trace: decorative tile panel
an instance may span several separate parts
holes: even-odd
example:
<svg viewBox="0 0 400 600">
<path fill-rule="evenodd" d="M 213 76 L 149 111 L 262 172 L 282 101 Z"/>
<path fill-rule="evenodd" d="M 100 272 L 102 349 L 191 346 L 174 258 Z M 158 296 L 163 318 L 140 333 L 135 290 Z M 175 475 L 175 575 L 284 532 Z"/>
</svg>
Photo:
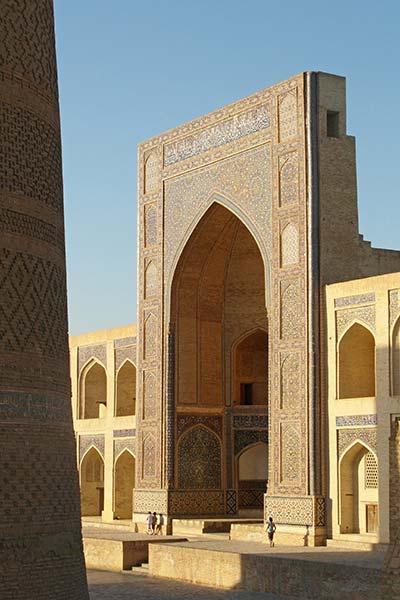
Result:
<svg viewBox="0 0 400 600">
<path fill-rule="evenodd" d="M 300 373 L 300 357 L 298 353 L 290 353 L 281 355 L 281 409 L 288 411 L 298 410 L 300 406 L 301 402 Z"/>
<path fill-rule="evenodd" d="M 135 366 L 137 361 L 136 352 L 136 346 L 130 346 L 130 347 L 115 349 L 115 371 L 119 371 L 118 370 L 126 360 L 130 360 Z"/>
<path fill-rule="evenodd" d="M 299 199 L 299 176 L 298 153 L 296 151 L 280 156 L 279 161 L 279 190 L 280 206 L 283 207 L 287 205 L 298 203 Z"/>
<path fill-rule="evenodd" d="M 158 187 L 159 183 L 159 171 L 160 173 L 159 161 L 157 151 L 152 151 L 145 160 L 145 173 L 144 177 L 145 185 L 145 193 L 147 194 L 156 191 Z"/>
<path fill-rule="evenodd" d="M 158 288 L 158 272 L 156 264 L 154 260 L 151 260 L 147 265 L 145 269 L 145 282 L 144 295 L 145 299 L 153 297 L 157 294 Z"/>
<path fill-rule="evenodd" d="M 300 333 L 300 328 L 302 320 L 300 314 L 301 307 L 300 286 L 298 280 L 293 280 L 295 281 L 281 283 L 281 336 L 283 339 L 297 337 Z"/>
<path fill-rule="evenodd" d="M 96 448 L 104 459 L 105 443 L 105 438 L 103 434 L 99 434 L 95 435 L 79 435 L 79 457 L 81 461 L 84 454 L 85 454 L 88 449 L 92 446 Z"/>
<path fill-rule="evenodd" d="M 205 515 L 221 515 L 225 514 L 225 506 L 224 491 L 210 490 L 174 490 L 169 493 L 169 511 L 171 515 L 194 515 L 198 514 Z"/>
<path fill-rule="evenodd" d="M 266 522 L 271 515 L 275 523 L 279 524 L 296 525 L 304 525 L 313 526 L 313 497 L 301 497 L 297 498 L 265 496 L 265 507 L 264 509 Z"/>
<path fill-rule="evenodd" d="M 154 246 L 157 242 L 157 213 L 155 205 L 146 205 L 145 210 L 145 216 L 144 220 L 145 226 L 145 246 L 147 247 Z"/>
<path fill-rule="evenodd" d="M 282 142 L 297 135 L 298 123 L 297 94 L 297 87 L 284 94 L 279 96 L 278 99 L 278 113 L 279 135 L 279 141 Z"/>
<path fill-rule="evenodd" d="M 117 348 L 122 348 L 127 347 L 132 345 L 136 345 L 137 338 L 136 337 L 130 337 L 122 338 L 114 340 L 114 347 Z"/>
<path fill-rule="evenodd" d="M 284 422 L 281 425 L 281 481 L 285 483 L 290 483 L 300 478 L 300 458 L 299 449 L 301 445 L 299 431 L 296 425 Z"/>
<path fill-rule="evenodd" d="M 143 457 L 143 463 L 142 478 L 145 480 L 154 478 L 156 475 L 156 445 L 155 440 L 153 435 L 149 433 L 144 436 L 143 445 L 143 449 L 142 453 Z"/>
<path fill-rule="evenodd" d="M 155 419 L 158 414 L 158 399 L 156 375 L 154 372 L 148 371 L 143 372 L 143 419 L 146 420 Z"/>
<path fill-rule="evenodd" d="M 235 430 L 234 435 L 234 448 L 235 456 L 248 446 L 256 443 L 261 442 L 268 444 L 268 431 L 258 430 L 253 431 L 249 430 Z"/>
<path fill-rule="evenodd" d="M 165 278 L 168 279 L 185 232 L 189 230 L 199 213 L 206 210 L 211 203 L 213 197 L 218 194 L 227 199 L 244 212 L 255 228 L 266 241 L 266 246 L 271 239 L 271 154 L 270 143 L 260 147 L 256 148 L 190 173 L 184 174 L 165 182 L 165 226 L 164 239 L 165 261 Z"/>
<path fill-rule="evenodd" d="M 359 441 L 363 442 L 376 453 L 377 433 L 376 428 L 370 428 L 366 429 L 342 429 L 337 431 L 338 439 L 338 457 L 340 458 L 355 441 Z"/>
<path fill-rule="evenodd" d="M 178 441 L 178 487 L 182 489 L 217 489 L 221 487 L 221 444 L 219 439 L 215 434 L 201 426 L 197 426 L 183 434 Z"/>
<path fill-rule="evenodd" d="M 365 293 L 367 294 L 362 294 L 349 296 L 340 298 L 336 298 L 334 301 L 334 306 L 339 308 L 353 305 L 357 305 L 371 303 L 375 302 L 375 293 Z"/>
<path fill-rule="evenodd" d="M 90 358 L 94 358 L 101 362 L 106 368 L 107 364 L 106 345 L 101 343 L 100 345 L 86 346 L 80 346 L 78 349 L 78 357 L 79 371 L 85 365 Z"/>
<path fill-rule="evenodd" d="M 153 313 L 149 313 L 146 318 L 144 325 L 144 358 L 148 359 L 156 355 L 156 347 L 158 331 L 158 324 L 157 317 Z"/>
<path fill-rule="evenodd" d="M 114 430 L 113 433 L 114 438 L 130 437 L 134 437 L 136 434 L 136 429 L 122 429 L 118 430 Z"/>
<path fill-rule="evenodd" d="M 136 457 L 136 439 L 120 439 L 114 441 L 114 463 L 118 459 L 121 454 L 126 450 L 130 451 Z"/>
<path fill-rule="evenodd" d="M 369 414 L 365 415 L 358 415 L 336 416 L 336 426 L 339 427 L 360 426 L 377 425 L 377 414 Z"/>
<path fill-rule="evenodd" d="M 220 436 L 222 435 L 222 417 L 217 415 L 197 415 L 179 414 L 177 417 L 177 433 L 178 437 L 186 430 L 196 425 L 203 425 L 216 433 Z"/>
<path fill-rule="evenodd" d="M 167 491 L 161 490 L 149 490 L 133 489 L 133 511 L 136 513 L 147 513 L 150 511 L 164 514 L 168 514 L 168 495 Z"/>
<path fill-rule="evenodd" d="M 358 308 L 343 310 L 339 310 L 336 312 L 336 316 L 337 338 L 340 339 L 342 335 L 351 323 L 357 321 L 364 323 L 373 331 L 375 331 L 375 306 L 367 306 Z"/>
<path fill-rule="evenodd" d="M 395 290 L 389 290 L 389 301 L 390 321 L 390 326 L 391 328 L 400 313 L 400 288 Z"/>
<path fill-rule="evenodd" d="M 292 223 L 287 224 L 281 234 L 281 266 L 284 267 L 297 264 L 299 260 L 299 235 L 297 227 Z"/>
<path fill-rule="evenodd" d="M 198 132 L 194 132 L 190 135 L 165 145 L 164 150 L 164 162 L 165 166 L 169 166 L 202 153 L 219 147 L 266 128 L 270 127 L 270 111 L 268 103 L 263 105 L 238 114 L 232 117 Z"/>
<path fill-rule="evenodd" d="M 233 427 L 236 429 L 244 429 L 267 428 L 268 426 L 268 415 L 234 415 L 233 418 Z"/>
</svg>

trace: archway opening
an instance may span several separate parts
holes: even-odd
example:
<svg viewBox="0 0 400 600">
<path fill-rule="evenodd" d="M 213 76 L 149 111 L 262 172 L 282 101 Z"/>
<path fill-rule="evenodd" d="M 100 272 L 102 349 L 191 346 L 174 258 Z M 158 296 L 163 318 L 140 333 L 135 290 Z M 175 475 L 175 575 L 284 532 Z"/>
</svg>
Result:
<svg viewBox="0 0 400 600">
<path fill-rule="evenodd" d="M 115 490 L 115 497 L 114 510 L 115 518 L 124 519 L 128 519 L 132 518 L 133 504 L 133 490 L 135 486 L 135 459 L 131 453 L 127 450 L 124 450 L 118 458 L 115 464 L 115 476 L 114 480 Z"/>
<path fill-rule="evenodd" d="M 392 385 L 393 395 L 400 395 L 400 317 L 396 323 L 393 330 L 392 345 Z"/>
<path fill-rule="evenodd" d="M 82 374 L 80 395 L 81 399 L 80 408 L 80 418 L 87 419 L 99 418 L 102 415 L 107 402 L 107 377 L 105 369 L 102 365 L 97 362 L 93 362 L 86 367 Z"/>
<path fill-rule="evenodd" d="M 81 462 L 80 471 L 81 493 L 81 508 L 82 516 L 100 516 L 104 508 L 104 462 L 98 450 L 92 447 L 85 455 Z"/>
<path fill-rule="evenodd" d="M 355 322 L 349 329 L 342 338 L 339 344 L 338 355 L 339 389 L 339 398 L 371 397 L 375 395 L 375 341 L 373 336 L 367 328 Z"/>
<path fill-rule="evenodd" d="M 365 446 L 360 442 L 356 442 L 344 455 L 340 463 L 340 533 L 377 533 L 379 523 L 378 510 L 378 469 L 375 455 Z"/>
<path fill-rule="evenodd" d="M 266 443 L 258 443 L 248 447 L 239 455 L 237 462 L 238 505 L 240 510 L 258 509 L 262 510 L 265 490 L 266 491 L 268 467 L 268 448 Z"/>
<path fill-rule="evenodd" d="M 268 393 L 268 336 L 266 332 L 261 330 L 256 330 L 248 335 L 237 344 L 234 353 L 233 365 L 234 370 L 233 381 L 234 390 L 233 394 L 233 403 L 237 405 L 266 405 Z"/>
<path fill-rule="evenodd" d="M 230 350 L 236 341 L 257 328 L 267 331 L 265 295 L 264 263 L 256 241 L 245 225 L 229 210 L 215 202 L 204 215 L 190 237 L 179 259 L 172 282 L 171 299 L 171 323 L 175 325 L 176 335 L 176 387 L 178 408 L 190 405 L 214 407 L 234 404 Z M 255 333 L 254 344 L 259 335 Z"/>
<path fill-rule="evenodd" d="M 240 407 L 241 415 L 251 414 L 254 421 L 256 414 L 266 414 L 268 399 L 268 328 L 266 308 L 265 265 L 257 242 L 245 224 L 232 212 L 218 203 L 213 203 L 202 217 L 189 238 L 178 260 L 171 286 L 171 325 L 175 332 L 175 398 L 177 414 L 188 420 L 191 412 L 193 421 L 208 427 L 210 417 L 207 412 L 212 411 L 220 447 L 222 472 L 219 486 L 233 487 L 235 474 L 235 455 L 229 444 L 223 443 L 223 427 L 216 424 L 217 419 L 234 419 L 225 415 L 225 407 L 229 406 L 236 410 Z M 196 444 L 188 444 L 186 439 L 178 446 L 175 482 L 178 488 L 196 486 L 204 480 L 181 476 L 187 465 L 196 463 L 199 473 L 203 468 L 196 454 Z M 207 475 L 201 488 L 210 480 Z"/>
<path fill-rule="evenodd" d="M 136 403 L 136 368 L 131 361 L 127 360 L 120 368 L 117 375 L 116 388 L 116 408 L 115 412 L 116 416 L 124 416 L 135 415 Z"/>
</svg>

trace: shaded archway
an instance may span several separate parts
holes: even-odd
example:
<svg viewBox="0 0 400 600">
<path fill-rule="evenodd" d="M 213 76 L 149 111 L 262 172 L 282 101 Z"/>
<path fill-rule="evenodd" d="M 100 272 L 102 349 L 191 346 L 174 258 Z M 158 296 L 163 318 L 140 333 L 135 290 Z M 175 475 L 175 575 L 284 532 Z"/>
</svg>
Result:
<svg viewBox="0 0 400 600">
<path fill-rule="evenodd" d="M 176 379 L 177 405 L 222 406 L 226 403 L 232 404 L 232 394 L 230 360 L 230 351 L 235 341 L 256 328 L 267 330 L 265 299 L 264 263 L 258 246 L 248 228 L 229 210 L 217 203 L 213 203 L 197 225 L 182 252 L 174 274 L 171 291 L 171 323 L 175 325 L 176 337 Z M 228 397 L 224 399 L 224 391 Z"/>
<path fill-rule="evenodd" d="M 365 327 L 358 323 L 354 323 L 346 332 L 340 340 L 338 351 L 339 398 L 345 398 L 368 397 L 375 396 L 375 342 L 374 337 L 370 331 Z"/>
<path fill-rule="evenodd" d="M 268 394 L 268 336 L 266 331 L 258 329 L 243 337 L 235 346 L 233 353 L 233 403 L 239 405 L 257 405 L 266 406 Z"/>
<path fill-rule="evenodd" d="M 116 518 L 123 519 L 128 519 L 132 518 L 133 506 L 133 490 L 135 486 L 135 459 L 129 450 L 124 450 L 116 460 L 114 472 L 114 489 L 115 493 L 114 512 Z"/>
<path fill-rule="evenodd" d="M 400 395 L 400 318 L 398 318 L 393 329 L 392 340 L 392 391 L 393 395 Z"/>
<path fill-rule="evenodd" d="M 350 447 L 342 457 L 339 464 L 340 476 L 340 533 L 377 533 L 378 523 L 378 470 L 376 457 L 372 451 L 359 440 Z"/>
<path fill-rule="evenodd" d="M 116 401 L 115 416 L 122 416 L 135 415 L 136 401 L 136 368 L 130 360 L 126 360 L 118 371 L 116 383 Z"/>
<path fill-rule="evenodd" d="M 237 462 L 237 477 L 238 499 L 239 509 L 258 509 L 262 510 L 263 506 L 264 494 L 266 490 L 268 469 L 268 448 L 267 444 L 261 442 L 256 444 L 249 446 L 242 451 L 238 457 Z"/>
<path fill-rule="evenodd" d="M 82 371 L 80 382 L 80 418 L 84 419 L 99 418 L 102 414 L 102 407 L 105 407 L 107 402 L 107 377 L 105 368 L 98 362 L 93 360 Z"/>
<path fill-rule="evenodd" d="M 82 459 L 80 466 L 81 502 L 81 508 L 82 516 L 100 516 L 104 507 L 104 462 L 102 457 L 96 448 L 92 447 L 87 452 Z"/>
</svg>

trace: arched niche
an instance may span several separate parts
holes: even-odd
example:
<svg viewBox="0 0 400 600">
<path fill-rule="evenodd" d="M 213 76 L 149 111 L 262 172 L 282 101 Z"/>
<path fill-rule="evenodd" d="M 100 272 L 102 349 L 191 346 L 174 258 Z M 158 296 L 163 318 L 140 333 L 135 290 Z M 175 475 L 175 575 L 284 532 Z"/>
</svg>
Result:
<svg viewBox="0 0 400 600">
<path fill-rule="evenodd" d="M 393 329 L 392 338 L 392 387 L 393 395 L 400 396 L 400 316 L 396 322 Z"/>
<path fill-rule="evenodd" d="M 131 519 L 133 510 L 133 490 L 135 486 L 135 458 L 129 450 L 125 449 L 118 457 L 115 463 L 114 472 L 114 513 L 116 518 L 123 519 Z"/>
<path fill-rule="evenodd" d="M 95 360 L 92 360 L 83 368 L 80 380 L 80 419 L 92 419 L 101 417 L 101 406 L 105 407 L 107 403 L 107 377 L 105 367 Z"/>
<path fill-rule="evenodd" d="M 218 436 L 207 428 L 202 426 L 196 426 L 183 433 L 178 444 L 178 486 L 182 489 L 219 489 L 221 486 L 221 443 Z"/>
<path fill-rule="evenodd" d="M 379 523 L 378 504 L 378 473 L 377 460 L 373 451 L 360 441 L 356 441 L 342 456 L 339 465 L 340 495 L 340 533 L 377 533 Z"/>
<path fill-rule="evenodd" d="M 234 342 L 247 332 L 259 328 L 267 330 L 265 276 L 265 267 L 258 243 L 244 223 L 230 210 L 215 201 L 208 209 L 197 224 L 183 248 L 174 273 L 171 288 L 171 324 L 175 325 L 176 355 L 176 396 L 178 406 L 194 405 L 212 407 L 222 406 L 227 402 L 232 405 L 232 397 L 224 398 L 224 390 L 230 396 L 233 389 L 230 351 Z"/>
<path fill-rule="evenodd" d="M 371 332 L 365 327 L 358 323 L 354 323 L 346 332 L 340 340 L 338 350 L 338 374 L 339 378 L 338 387 L 338 398 L 371 397 L 375 396 L 375 339 Z"/>
<path fill-rule="evenodd" d="M 255 405 L 266 406 L 268 397 L 268 335 L 266 331 L 260 329 L 256 329 L 248 334 L 235 344 L 233 352 L 233 403 L 239 405 Z"/>
<path fill-rule="evenodd" d="M 266 490 L 268 470 L 268 448 L 267 444 L 260 442 L 247 447 L 241 452 L 237 458 L 237 476 L 238 498 L 239 510 L 254 509 L 258 509 L 262 510 L 264 494 Z"/>
<path fill-rule="evenodd" d="M 115 413 L 116 417 L 123 416 L 135 415 L 136 405 L 136 368 L 130 360 L 126 360 L 118 370 L 116 381 L 116 406 Z"/>
<path fill-rule="evenodd" d="M 85 453 L 80 464 L 81 505 L 82 516 L 100 516 L 104 507 L 104 462 L 102 457 L 96 448 L 92 447 Z"/>
</svg>

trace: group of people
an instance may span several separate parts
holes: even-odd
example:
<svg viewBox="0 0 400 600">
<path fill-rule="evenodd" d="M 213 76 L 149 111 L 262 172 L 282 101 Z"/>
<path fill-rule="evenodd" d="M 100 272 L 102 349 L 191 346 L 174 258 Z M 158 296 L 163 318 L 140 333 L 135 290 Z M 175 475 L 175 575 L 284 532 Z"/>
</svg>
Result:
<svg viewBox="0 0 400 600">
<path fill-rule="evenodd" d="M 152 535 L 163 535 L 163 531 L 164 519 L 162 513 L 159 513 L 158 518 L 156 512 L 149 511 L 146 519 L 147 523 L 147 534 Z"/>
</svg>

